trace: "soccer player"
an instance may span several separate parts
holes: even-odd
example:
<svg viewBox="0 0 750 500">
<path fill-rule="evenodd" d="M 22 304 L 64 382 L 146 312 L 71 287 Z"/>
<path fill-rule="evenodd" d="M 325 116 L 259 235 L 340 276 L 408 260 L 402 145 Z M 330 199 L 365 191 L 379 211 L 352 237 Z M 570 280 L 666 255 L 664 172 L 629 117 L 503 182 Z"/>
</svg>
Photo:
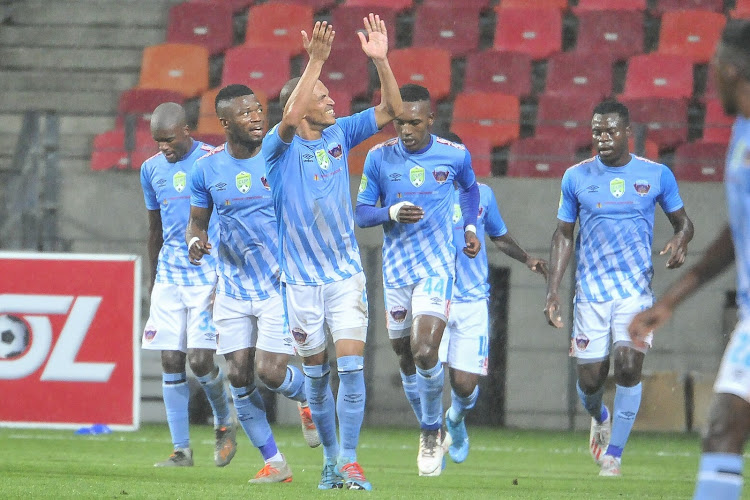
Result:
<svg viewBox="0 0 750 500">
<path fill-rule="evenodd" d="M 387 60 L 387 30 L 379 16 L 370 14 L 364 21 L 366 33 L 358 32 L 363 52 L 373 61 L 381 83 L 381 101 L 377 106 L 348 117 L 336 119 L 333 108 L 334 102 L 324 84 L 318 79 L 323 65 L 329 56 L 335 33 L 328 23 L 315 23 L 311 39 L 303 32 L 303 44 L 310 58 L 301 77 L 290 81 L 281 90 L 280 101 L 284 110 L 281 122 L 270 130 L 264 140 L 262 149 L 278 220 L 282 275 L 289 325 L 303 363 L 308 401 L 324 450 L 324 465 L 318 488 L 326 489 L 343 487 L 368 490 L 372 488 L 357 460 L 356 451 L 365 408 L 364 359 L 368 309 L 364 277 L 354 230 L 347 159 L 350 149 L 374 134 L 402 111 L 397 84 Z M 328 382 L 330 369 L 326 349 L 326 331 L 330 332 L 335 345 L 340 383 L 335 401 Z M 339 419 L 340 446 L 336 434 L 336 413 Z"/>
<path fill-rule="evenodd" d="M 740 321 L 735 328 L 722 360 L 715 383 L 708 426 L 702 439 L 702 452 L 694 497 L 695 500 L 723 499 L 732 500 L 741 498 L 744 444 L 750 427 L 750 289 L 750 158 L 750 21 L 729 21 L 723 32 L 712 63 L 721 101 L 726 113 L 736 118 L 726 159 L 725 182 L 729 222 L 709 246 L 702 258 L 668 289 L 653 307 L 635 316 L 629 328 L 631 336 L 636 345 L 642 345 L 650 339 L 652 331 L 666 323 L 681 302 L 736 262 L 737 272 L 737 301 Z"/>
<path fill-rule="evenodd" d="M 487 251 L 483 246 L 477 256 L 472 259 L 462 252 L 456 252 L 456 270 L 450 314 L 439 348 L 439 359 L 448 364 L 451 387 L 451 407 L 447 410 L 445 418 L 446 427 L 451 437 L 449 451 L 450 458 L 457 463 L 465 461 L 469 452 L 469 441 L 464 418 L 475 405 L 479 394 L 479 376 L 487 376 L 489 347 L 489 324 L 488 305 L 489 293 Z M 486 234 L 499 250 L 514 259 L 526 265 L 529 270 L 547 277 L 547 261 L 530 256 L 510 234 L 501 215 L 492 189 L 487 185 L 479 183 L 480 202 L 477 223 L 477 237 L 481 243 Z M 459 190 L 454 189 L 453 210 L 453 241 L 460 241 L 464 234 L 464 225 L 460 203 Z M 442 137 L 456 143 L 463 143 L 456 134 L 448 133 Z"/>
<path fill-rule="evenodd" d="M 214 317 L 219 333 L 217 353 L 225 355 L 234 402 L 240 422 L 251 441 L 260 451 L 267 464 L 250 483 L 282 482 L 291 480 L 292 473 L 282 454 L 278 450 L 268 424 L 262 398 L 254 383 L 254 369 L 256 362 L 259 377 L 270 389 L 298 402 L 304 435 L 309 445 L 314 447 L 320 444 L 304 394 L 304 377 L 299 369 L 288 364 L 294 348 L 286 327 L 279 277 L 277 224 L 269 185 L 265 177 L 265 164 L 260 151 L 265 126 L 265 113 L 252 90 L 244 85 L 233 84 L 220 89 L 215 99 L 215 108 L 228 141 L 196 161 L 191 178 L 193 185 L 189 224 L 186 236 L 192 262 L 198 263 L 202 257 L 211 253 L 212 245 L 206 231 L 214 206 L 218 217 L 220 235 L 217 249 L 219 278 L 214 306 Z"/>
<path fill-rule="evenodd" d="M 190 265 L 187 251 L 184 245 L 184 229 L 188 222 L 190 189 L 190 173 L 193 162 L 212 148 L 191 138 L 183 108 L 175 103 L 163 103 L 154 110 L 150 125 L 152 135 L 161 151 L 144 162 L 141 168 L 141 182 L 149 218 L 148 252 L 151 266 L 151 297 L 150 314 L 143 335 L 142 343 L 143 349 L 161 350 L 163 393 L 168 423 L 175 451 L 166 461 L 154 465 L 160 467 L 193 466 L 192 450 L 190 446 L 188 406 L 189 392 L 185 371 L 186 359 L 205 392 L 213 410 L 216 441 L 214 458 L 216 465 L 222 467 L 229 464 L 236 451 L 235 430 L 233 425 L 222 372 L 215 364 L 213 356 L 216 345 L 216 333 L 212 320 L 211 305 L 217 277 L 215 259 L 209 258 L 199 267 Z M 218 227 L 213 223 L 208 230 L 215 237 Z"/>
<path fill-rule="evenodd" d="M 674 235 L 659 254 L 671 253 L 665 265 L 672 270 L 682 265 L 693 233 L 693 226 L 685 211 L 674 176 L 668 167 L 631 154 L 627 143 L 631 133 L 628 108 L 617 101 L 607 100 L 594 107 L 591 125 L 593 142 L 599 154 L 570 168 L 563 175 L 557 227 L 552 237 L 549 276 L 544 314 L 549 324 L 557 328 L 563 327 L 558 289 L 573 250 L 573 236 L 576 219 L 581 223 L 575 244 L 577 266 L 574 317 L 570 353 L 577 358 L 578 396 L 592 419 L 589 449 L 603 476 L 619 476 L 622 455 L 640 405 L 642 391 L 641 376 L 644 357 L 651 344 L 650 338 L 638 347 L 632 343 L 626 328 L 636 313 L 652 305 L 653 299 L 651 284 L 653 269 L 651 254 L 655 206 L 659 203 L 674 229 Z M 612 412 L 601 402 L 610 363 L 610 344 L 613 344 L 616 390 Z"/>
<path fill-rule="evenodd" d="M 476 233 L 479 193 L 469 153 L 464 146 L 430 134 L 434 119 L 429 92 L 425 87 L 408 83 L 399 89 L 405 110 L 394 121 L 398 136 L 371 149 L 367 155 L 357 201 L 356 220 L 361 227 L 383 225 L 384 239 L 382 255 L 387 327 L 392 347 L 398 357 L 405 392 L 420 422 L 420 437 L 417 463 L 420 476 L 436 476 L 441 474 L 443 458 L 442 412 L 443 368 L 438 358 L 438 351 L 447 320 L 455 272 L 456 245 L 452 227 L 454 181 L 461 187 L 460 206 L 464 221 L 463 252 L 473 259 L 482 247 Z"/>
</svg>

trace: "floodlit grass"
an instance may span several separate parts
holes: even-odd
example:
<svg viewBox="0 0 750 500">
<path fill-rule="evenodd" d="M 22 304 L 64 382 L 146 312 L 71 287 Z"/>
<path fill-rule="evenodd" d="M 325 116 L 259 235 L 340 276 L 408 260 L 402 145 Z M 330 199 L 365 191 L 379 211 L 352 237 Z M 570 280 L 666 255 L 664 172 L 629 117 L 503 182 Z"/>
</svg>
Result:
<svg viewBox="0 0 750 500">
<path fill-rule="evenodd" d="M 191 433 L 195 467 L 157 470 L 152 463 L 165 459 L 172 451 L 168 431 L 165 426 L 147 426 L 134 433 L 122 432 L 98 436 L 75 436 L 72 431 L 49 431 L 0 428 L 0 498 L 155 498 L 186 499 L 239 498 L 300 499 L 364 495 L 374 499 L 492 499 L 684 499 L 691 498 L 699 455 L 699 444 L 697 435 L 634 434 L 626 451 L 622 478 L 600 478 L 586 447 L 588 433 L 541 432 L 470 428 L 471 452 L 465 464 L 449 464 L 440 477 L 419 478 L 416 470 L 417 430 L 364 428 L 358 458 L 374 487 L 373 492 L 337 491 L 317 491 L 323 451 L 306 447 L 298 428 L 274 427 L 277 442 L 293 468 L 293 483 L 251 486 L 246 483 L 262 466 L 260 456 L 242 433 L 238 434 L 239 450 L 232 463 L 222 470 L 213 466 L 213 431 L 207 426 L 192 426 Z"/>
</svg>

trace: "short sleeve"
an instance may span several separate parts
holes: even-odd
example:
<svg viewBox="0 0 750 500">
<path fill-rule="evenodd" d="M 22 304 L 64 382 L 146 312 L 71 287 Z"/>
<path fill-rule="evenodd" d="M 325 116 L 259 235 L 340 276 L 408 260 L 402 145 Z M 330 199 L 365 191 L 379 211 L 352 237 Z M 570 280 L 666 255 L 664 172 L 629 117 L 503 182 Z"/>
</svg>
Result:
<svg viewBox="0 0 750 500">
<path fill-rule="evenodd" d="M 145 205 L 148 210 L 159 210 L 160 206 L 153 185 L 151 184 L 150 173 L 146 163 L 141 165 L 140 178 L 144 196 Z"/>
<path fill-rule="evenodd" d="M 472 167 L 471 156 L 468 149 L 464 149 L 464 156 L 458 167 L 455 178 L 461 188 L 468 189 L 476 182 L 476 177 Z"/>
<path fill-rule="evenodd" d="M 204 208 L 210 208 L 213 202 L 210 193 L 205 184 L 204 174 L 202 166 L 202 162 L 197 161 L 193 165 L 190 178 L 191 184 L 191 195 L 190 202 L 192 206 Z"/>
<path fill-rule="evenodd" d="M 369 108 L 365 110 L 347 117 L 337 118 L 336 123 L 343 131 L 347 149 L 352 149 L 366 139 L 378 132 L 378 128 L 376 122 L 374 108 Z"/>
<path fill-rule="evenodd" d="M 357 203 L 375 206 L 380 198 L 379 174 L 380 166 L 378 160 L 382 158 L 382 151 L 377 149 L 369 151 L 365 160 L 363 173 L 359 188 L 357 199 Z"/>
<path fill-rule="evenodd" d="M 498 237 L 502 236 L 508 232 L 506 225 L 502 217 L 494 194 L 491 188 L 487 187 L 486 191 L 487 193 L 487 204 L 486 208 L 487 212 L 486 216 L 485 229 L 486 234 L 491 237 Z"/>
<path fill-rule="evenodd" d="M 291 142 L 287 143 L 282 140 L 278 134 L 278 124 L 269 130 L 263 140 L 261 150 L 266 166 L 266 172 L 270 178 L 275 175 L 282 158 L 291 145 Z"/>
<path fill-rule="evenodd" d="M 679 191 L 677 183 L 673 173 L 668 167 L 662 165 L 662 172 L 660 181 L 661 191 L 657 199 L 662 208 L 665 213 L 671 213 L 683 208 L 684 204 L 679 194 Z"/>
<path fill-rule="evenodd" d="M 561 187 L 561 192 L 558 210 L 557 218 L 562 221 L 571 223 L 575 222 L 578 216 L 578 201 L 575 188 L 572 170 L 568 169 L 563 176 Z"/>
</svg>

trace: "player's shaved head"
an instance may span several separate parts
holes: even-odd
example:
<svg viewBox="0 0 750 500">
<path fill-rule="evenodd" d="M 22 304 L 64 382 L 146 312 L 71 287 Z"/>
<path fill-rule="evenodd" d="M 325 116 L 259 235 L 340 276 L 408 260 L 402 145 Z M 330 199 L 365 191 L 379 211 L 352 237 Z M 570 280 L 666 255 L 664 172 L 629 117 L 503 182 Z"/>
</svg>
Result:
<svg viewBox="0 0 750 500">
<path fill-rule="evenodd" d="M 150 124 L 152 137 L 157 142 L 159 149 L 164 155 L 168 162 L 173 163 L 182 160 L 190 150 L 193 144 L 189 129 L 187 125 L 185 109 L 180 105 L 173 102 L 168 102 L 159 105 L 152 114 Z"/>
<path fill-rule="evenodd" d="M 285 83 L 280 92 L 279 98 L 279 102 L 282 109 L 283 110 L 290 98 L 292 93 L 296 87 L 301 77 L 297 77 L 291 79 Z"/>
<path fill-rule="evenodd" d="M 245 85 L 239 84 L 232 84 L 222 88 L 217 94 L 215 98 L 215 108 L 218 118 L 226 118 L 225 114 L 229 106 L 230 101 L 238 97 L 254 95 L 254 91 Z"/>
<path fill-rule="evenodd" d="M 165 130 L 177 127 L 185 127 L 187 124 L 185 109 L 179 104 L 172 102 L 165 102 L 156 107 L 152 114 L 150 124 L 152 131 L 157 130 Z"/>
</svg>

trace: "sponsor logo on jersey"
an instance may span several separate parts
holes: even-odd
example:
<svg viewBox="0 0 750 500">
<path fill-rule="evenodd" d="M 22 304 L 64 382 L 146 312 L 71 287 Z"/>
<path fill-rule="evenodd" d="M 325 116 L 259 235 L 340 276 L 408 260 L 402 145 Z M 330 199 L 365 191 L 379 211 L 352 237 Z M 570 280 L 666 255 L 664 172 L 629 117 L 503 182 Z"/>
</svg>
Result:
<svg viewBox="0 0 750 500">
<path fill-rule="evenodd" d="M 591 185 L 586 188 L 586 189 L 588 193 L 597 193 L 599 189 L 599 186 L 595 185 Z"/>
<path fill-rule="evenodd" d="M 462 219 L 462 214 L 461 210 L 460 205 L 456 203 L 454 206 L 453 214 L 452 219 L 453 223 L 456 224 Z"/>
<path fill-rule="evenodd" d="M 315 158 L 316 157 L 312 154 L 310 153 L 306 153 L 302 155 L 303 161 L 304 162 L 313 162 Z"/>
<path fill-rule="evenodd" d="M 399 173 L 392 173 L 389 175 L 389 179 L 392 181 L 400 181 L 402 177 L 403 176 Z"/>
<path fill-rule="evenodd" d="M 620 178 L 615 178 L 610 181 L 610 191 L 612 195 L 616 198 L 622 197 L 625 192 L 625 181 Z"/>
<path fill-rule="evenodd" d="M 219 182 L 221 183 L 216 184 L 216 187 L 217 191 L 225 191 L 226 189 L 227 184 L 223 182 Z"/>
<path fill-rule="evenodd" d="M 165 186 L 167 181 L 165 180 L 167 179 L 159 179 L 156 183 L 157 187 L 161 187 L 160 188 Z"/>
<path fill-rule="evenodd" d="M 242 171 L 236 175 L 236 186 L 239 191 L 244 194 L 250 190 L 252 182 L 251 178 L 251 174 L 244 171 Z"/>
<path fill-rule="evenodd" d="M 416 166 L 411 168 L 409 173 L 411 182 L 415 187 L 419 187 L 423 185 L 425 181 L 425 168 L 418 166 Z"/>
<path fill-rule="evenodd" d="M 320 149 L 315 151 L 315 157 L 318 164 L 321 169 L 326 170 L 330 167 L 330 159 L 325 149 Z"/>
<path fill-rule="evenodd" d="M 186 185 L 186 173 L 183 171 L 179 171 L 174 174 L 173 179 L 173 186 L 176 191 L 180 193 L 185 189 Z"/>
<path fill-rule="evenodd" d="M 361 178 L 361 180 L 358 192 L 361 193 L 365 191 L 367 187 L 368 181 L 368 180 L 367 176 L 363 174 Z"/>
</svg>

